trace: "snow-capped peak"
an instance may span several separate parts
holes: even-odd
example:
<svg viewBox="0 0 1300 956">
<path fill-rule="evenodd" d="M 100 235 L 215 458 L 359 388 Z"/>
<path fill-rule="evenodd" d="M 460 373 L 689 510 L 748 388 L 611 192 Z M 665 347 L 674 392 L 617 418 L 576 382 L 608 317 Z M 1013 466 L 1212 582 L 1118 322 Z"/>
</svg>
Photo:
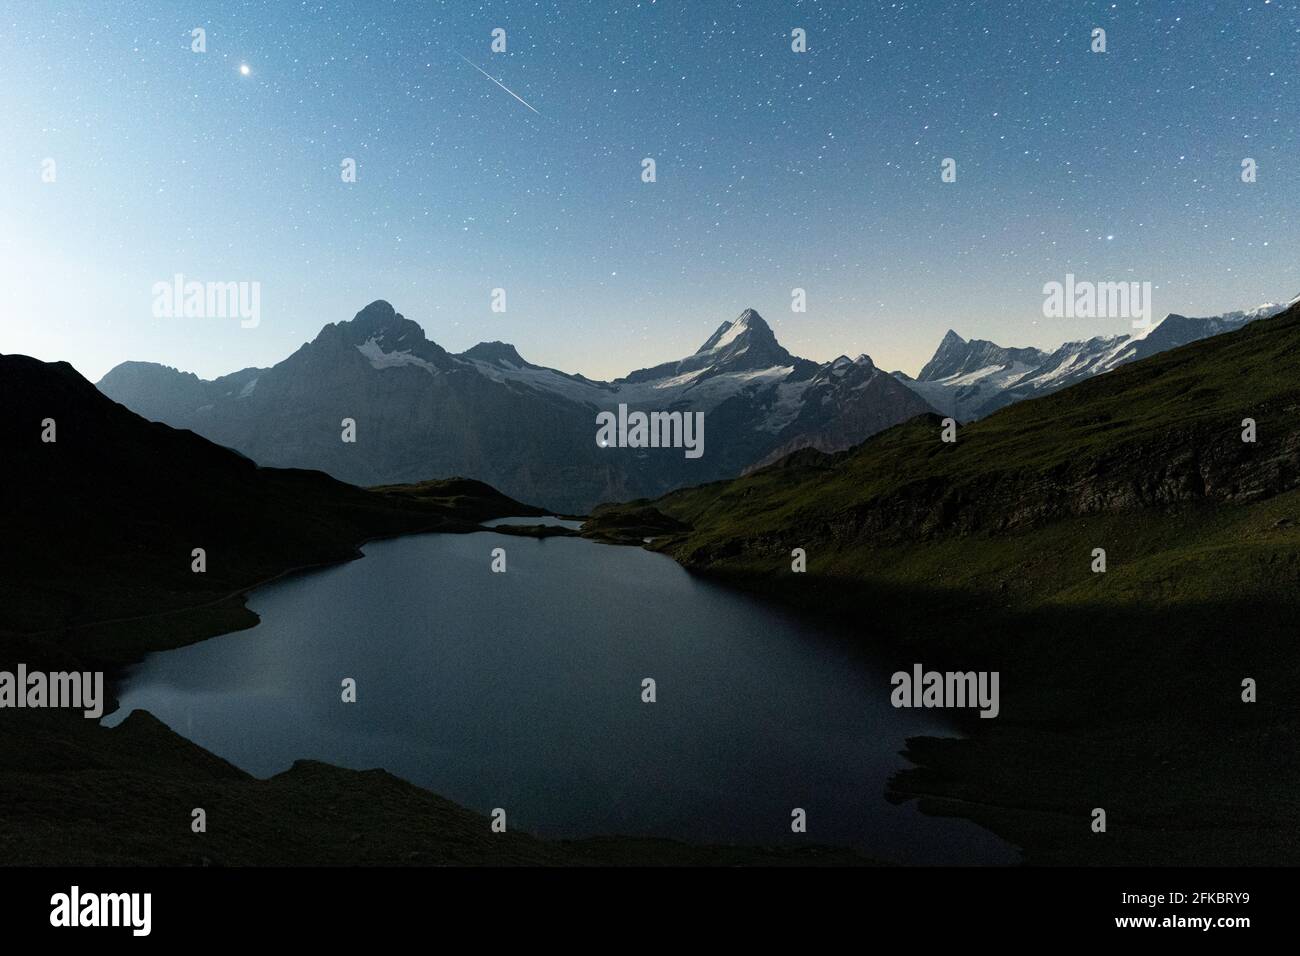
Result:
<svg viewBox="0 0 1300 956">
<path fill-rule="evenodd" d="M 1288 307 L 1273 302 L 1258 307 L 1199 318 L 1174 313 L 1133 332 L 1066 342 L 1048 354 L 1033 348 L 1005 348 L 977 338 L 967 342 L 950 329 L 916 380 L 898 377 L 935 407 L 967 420 L 987 414 L 1011 402 L 1052 391 L 1134 361 L 1208 337 L 1236 330 L 1253 321 L 1270 318 Z"/>
<path fill-rule="evenodd" d="M 743 340 L 751 337 L 757 340 L 775 342 L 775 337 L 770 328 L 757 311 L 753 309 L 745 309 L 738 318 L 730 322 L 724 322 L 706 342 L 697 350 L 696 354 L 723 351 Z"/>
</svg>

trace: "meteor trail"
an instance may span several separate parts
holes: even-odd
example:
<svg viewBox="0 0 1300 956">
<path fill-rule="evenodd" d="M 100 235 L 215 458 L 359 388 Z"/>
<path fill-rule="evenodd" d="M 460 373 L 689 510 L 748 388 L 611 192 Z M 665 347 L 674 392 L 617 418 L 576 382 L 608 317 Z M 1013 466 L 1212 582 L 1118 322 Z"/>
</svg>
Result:
<svg viewBox="0 0 1300 956">
<path fill-rule="evenodd" d="M 538 111 L 502 83 L 497 80 L 466 57 L 461 54 L 457 53 L 458 56 L 467 63 L 525 106 L 536 114 L 541 115 Z"/>
</svg>

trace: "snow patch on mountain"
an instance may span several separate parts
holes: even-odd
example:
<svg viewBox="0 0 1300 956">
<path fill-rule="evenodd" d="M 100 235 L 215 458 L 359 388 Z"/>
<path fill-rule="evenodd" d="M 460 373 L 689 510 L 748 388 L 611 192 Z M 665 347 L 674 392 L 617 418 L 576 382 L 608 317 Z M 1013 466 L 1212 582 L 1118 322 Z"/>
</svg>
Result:
<svg viewBox="0 0 1300 956">
<path fill-rule="evenodd" d="M 1274 303 L 1206 318 L 1190 318 L 1172 313 L 1157 323 L 1134 333 L 1067 342 L 1048 354 L 1035 349 L 1008 349 L 984 340 L 966 340 L 949 329 L 935 353 L 915 380 L 896 372 L 895 377 L 938 410 L 965 422 L 980 417 L 1016 401 L 1050 392 L 1147 356 L 1242 327 L 1246 323 L 1274 316 L 1288 306 Z"/>
<path fill-rule="evenodd" d="M 549 368 L 527 364 L 518 366 L 507 360 L 498 359 L 492 362 L 462 359 L 471 369 L 495 382 L 512 384 L 562 397 L 568 400 L 589 405 L 601 405 L 611 389 L 604 384 L 565 374 Z"/>
<path fill-rule="evenodd" d="M 394 351 L 385 351 L 373 336 L 364 343 L 356 346 L 357 350 L 368 359 L 372 367 L 376 369 L 385 369 L 412 365 L 424 368 L 432 374 L 437 374 L 437 368 L 430 362 L 413 354 L 410 350 Z"/>
</svg>

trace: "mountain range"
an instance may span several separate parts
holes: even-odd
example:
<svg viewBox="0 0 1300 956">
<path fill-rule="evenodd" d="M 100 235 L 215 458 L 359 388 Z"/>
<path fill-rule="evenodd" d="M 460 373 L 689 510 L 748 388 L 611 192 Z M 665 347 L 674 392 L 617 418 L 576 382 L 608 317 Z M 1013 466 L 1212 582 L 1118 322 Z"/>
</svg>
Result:
<svg viewBox="0 0 1300 956">
<path fill-rule="evenodd" d="M 347 321 L 325 326 L 315 339 L 272 368 L 249 368 L 209 381 L 156 363 L 126 362 L 114 368 L 97 384 L 103 393 L 145 417 L 192 431 L 268 466 L 312 468 L 357 485 L 413 482 L 435 475 L 460 474 L 490 483 L 510 496 L 569 512 L 585 512 L 599 502 L 657 495 L 675 488 L 730 477 L 804 446 L 830 451 L 850 446 L 880 430 L 930 410 L 925 400 L 862 355 L 821 364 L 791 355 L 777 341 L 768 324 L 752 309 L 721 325 L 694 354 L 605 383 L 529 363 L 510 344 L 489 341 L 455 355 L 426 338 L 420 325 L 400 315 L 386 301 L 375 301 Z M 676 448 L 600 448 L 596 442 L 598 411 L 617 411 L 621 404 L 632 410 L 706 413 L 707 432 L 704 456 L 690 460 Z M 356 443 L 341 440 L 341 421 L 356 421 Z"/>
<path fill-rule="evenodd" d="M 209 381 L 156 363 L 124 362 L 97 383 L 103 393 L 148 418 L 195 432 L 268 466 L 318 469 L 346 482 L 366 486 L 420 481 L 431 475 L 463 474 L 557 511 L 585 513 L 600 502 L 635 499 L 745 474 L 804 448 L 833 452 L 848 448 L 888 427 L 933 410 L 967 423 L 1026 398 L 1044 395 L 1143 358 L 1275 315 L 1286 306 L 1273 304 L 1205 319 L 1171 314 L 1144 332 L 1068 342 L 1053 351 L 1005 347 L 949 331 L 917 377 L 880 371 L 866 354 L 819 363 L 791 355 L 753 308 L 721 326 L 690 356 L 636 371 L 612 381 L 598 381 L 528 362 L 510 343 L 486 342 L 455 355 L 427 338 L 421 326 L 379 299 L 350 320 L 331 324 L 287 358 L 270 368 L 249 368 Z M 704 413 L 707 429 L 704 455 L 688 458 L 677 448 L 598 447 L 596 415 L 624 405 L 632 411 Z M 343 419 L 355 420 L 356 442 L 341 440 Z"/>
<path fill-rule="evenodd" d="M 1134 361 L 1199 340 L 1240 328 L 1248 323 L 1280 313 L 1288 305 L 1268 304 L 1253 309 L 1198 319 L 1171 313 L 1152 327 L 1135 333 L 1067 342 L 1049 353 L 1035 348 L 1006 348 L 985 340 L 967 340 L 949 329 L 934 355 L 914 379 L 898 371 L 892 373 L 937 410 L 962 422 L 978 419 L 1015 402 L 1047 394 Z"/>
</svg>

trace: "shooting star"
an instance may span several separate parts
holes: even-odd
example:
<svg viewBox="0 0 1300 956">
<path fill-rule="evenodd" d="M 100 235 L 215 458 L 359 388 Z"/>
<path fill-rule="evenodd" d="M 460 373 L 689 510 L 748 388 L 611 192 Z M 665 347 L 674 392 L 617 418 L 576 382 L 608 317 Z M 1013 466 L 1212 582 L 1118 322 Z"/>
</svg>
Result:
<svg viewBox="0 0 1300 956">
<path fill-rule="evenodd" d="M 525 106 L 536 114 L 541 115 L 538 111 L 502 83 L 493 77 L 462 54 L 457 53 L 458 56 L 467 63 Z"/>
</svg>

